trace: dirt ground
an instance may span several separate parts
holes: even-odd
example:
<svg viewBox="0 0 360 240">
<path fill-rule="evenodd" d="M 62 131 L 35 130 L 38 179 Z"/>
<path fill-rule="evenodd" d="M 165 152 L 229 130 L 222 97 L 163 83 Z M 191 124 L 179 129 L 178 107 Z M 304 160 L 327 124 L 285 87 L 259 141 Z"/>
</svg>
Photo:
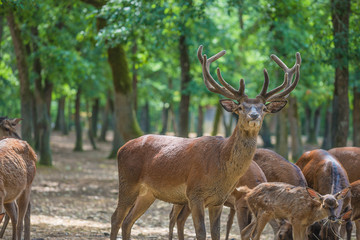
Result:
<svg viewBox="0 0 360 240">
<path fill-rule="evenodd" d="M 72 134 L 65 136 L 54 133 L 51 139 L 51 145 L 53 153 L 53 167 L 49 168 L 43 167 L 38 167 L 32 190 L 31 238 L 36 240 L 45 239 L 67 240 L 74 239 L 109 239 L 111 215 L 115 209 L 117 201 L 117 168 L 115 159 L 106 159 L 111 147 L 111 143 L 98 143 L 98 150 L 92 150 L 88 142 L 84 141 L 84 152 L 73 152 L 74 138 Z M 135 224 L 132 229 L 132 239 L 167 239 L 169 218 L 171 207 L 169 203 L 156 201 Z M 195 239 L 195 232 L 190 216 L 186 223 L 185 229 L 186 239 Z M 223 240 L 225 236 L 226 222 L 229 209 L 224 207 L 222 217 L 221 234 Z M 235 219 L 231 232 L 231 239 L 240 239 L 238 227 Z M 268 227 L 264 231 L 262 239 L 273 239 L 272 230 Z M 6 239 L 11 239 L 11 225 L 10 223 L 4 237 Z M 209 222 L 206 218 L 207 230 L 209 230 Z M 208 239 L 211 239 L 209 231 L 207 231 Z M 118 237 L 120 240 L 121 230 Z"/>
</svg>

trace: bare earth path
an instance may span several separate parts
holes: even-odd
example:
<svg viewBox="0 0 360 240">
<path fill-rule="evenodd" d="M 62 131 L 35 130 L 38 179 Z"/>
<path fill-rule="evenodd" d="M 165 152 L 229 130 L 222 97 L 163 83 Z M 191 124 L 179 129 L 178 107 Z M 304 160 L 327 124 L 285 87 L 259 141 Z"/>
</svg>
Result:
<svg viewBox="0 0 360 240">
<path fill-rule="evenodd" d="M 54 166 L 52 168 L 38 167 L 32 191 L 31 239 L 67 239 L 109 239 L 111 215 L 115 209 L 117 200 L 117 168 L 115 159 L 106 159 L 111 147 L 111 143 L 98 143 L 99 150 L 92 150 L 90 145 L 85 140 L 83 152 L 73 152 L 74 142 L 74 135 L 64 136 L 54 133 L 51 139 Z M 132 230 L 132 239 L 167 239 L 169 215 L 171 208 L 169 203 L 156 201 L 151 207 L 135 224 Z M 191 218 L 189 218 L 185 226 L 186 239 L 195 239 L 195 233 Z M 221 233 L 224 240 L 228 208 L 224 207 L 222 218 Z M 231 239 L 240 239 L 238 227 L 235 219 L 231 233 Z M 261 239 L 272 239 L 272 231 L 267 227 Z M 6 239 L 11 239 L 11 225 L 10 223 L 4 237 Z M 207 229 L 209 229 L 209 222 L 207 218 Z M 209 232 L 207 237 L 211 240 Z M 119 239 L 121 234 L 120 230 Z"/>
</svg>

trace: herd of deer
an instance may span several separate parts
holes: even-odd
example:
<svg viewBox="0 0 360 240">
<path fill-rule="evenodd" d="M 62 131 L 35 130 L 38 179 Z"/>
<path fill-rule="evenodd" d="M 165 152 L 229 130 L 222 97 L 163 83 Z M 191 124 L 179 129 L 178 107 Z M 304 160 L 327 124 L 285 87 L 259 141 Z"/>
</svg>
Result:
<svg viewBox="0 0 360 240">
<path fill-rule="evenodd" d="M 224 205 L 230 207 L 226 232 L 227 240 L 236 213 L 242 239 L 259 239 L 266 224 L 270 223 L 276 239 L 282 240 L 287 239 L 301 240 L 308 239 L 338 239 L 346 237 L 351 240 L 352 220 L 356 226 L 356 239 L 360 240 L 360 148 L 352 147 L 335 148 L 328 151 L 322 150 L 315 150 L 304 153 L 294 165 L 273 151 L 265 149 L 257 149 L 257 138 L 265 114 L 279 112 L 286 104 L 288 95 L 295 89 L 300 77 L 301 56 L 297 52 L 295 65 L 290 69 L 275 55 L 270 56 L 285 72 L 284 83 L 268 92 L 269 76 L 264 68 L 264 83 L 260 94 L 254 98 L 249 98 L 245 93 L 244 79 L 240 79 L 240 87 L 237 91 L 223 79 L 219 67 L 216 72 L 221 85 L 214 80 L 209 71 L 210 64 L 224 55 L 224 50 L 209 58 L 202 54 L 202 45 L 198 50 L 205 85 L 212 92 L 220 94 L 230 99 L 219 100 L 225 111 L 236 113 L 240 118 L 230 138 L 204 136 L 194 139 L 155 135 L 146 135 L 130 141 L 118 150 L 119 193 L 117 207 L 111 219 L 111 230 L 110 239 L 115 240 L 121 226 L 122 230 L 122 239 L 130 239 L 131 229 L 136 220 L 147 211 L 156 198 L 174 204 L 170 214 L 169 239 L 173 238 L 173 228 L 177 223 L 178 239 L 184 239 L 184 226 L 186 220 L 191 213 L 195 229 L 197 239 L 206 239 L 204 216 L 205 207 L 209 209 L 210 229 L 212 239 L 220 239 L 220 216 Z M 30 240 L 30 192 L 36 169 L 36 155 L 30 146 L 16 134 L 15 127 L 21 119 L 0 118 L 0 223 L 6 217 L 0 234 L 1 238 L 10 217 L 13 228 L 12 240 L 20 240 L 25 225 L 24 240 Z"/>
</svg>

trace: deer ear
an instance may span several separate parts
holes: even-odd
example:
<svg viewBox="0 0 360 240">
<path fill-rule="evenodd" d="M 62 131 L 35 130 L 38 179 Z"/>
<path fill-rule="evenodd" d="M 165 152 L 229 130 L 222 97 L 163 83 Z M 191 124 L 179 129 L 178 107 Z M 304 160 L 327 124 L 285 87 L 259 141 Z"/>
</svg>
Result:
<svg viewBox="0 0 360 240">
<path fill-rule="evenodd" d="M 316 200 L 319 200 L 320 201 L 322 197 L 319 193 L 312 189 L 313 188 L 306 187 L 306 190 L 310 196 L 311 197 Z"/>
<path fill-rule="evenodd" d="M 267 112 L 270 113 L 275 113 L 279 111 L 287 104 L 287 100 L 282 100 L 284 101 L 273 101 L 265 105 L 267 109 Z"/>
<path fill-rule="evenodd" d="M 16 126 L 21 120 L 24 120 L 21 118 L 16 118 L 11 120 L 11 124 L 12 126 Z"/>
<path fill-rule="evenodd" d="M 335 198 L 338 200 L 343 199 L 347 196 L 350 191 L 350 187 L 346 188 L 336 194 L 335 193 Z"/>
<path fill-rule="evenodd" d="M 222 99 L 219 101 L 222 106 L 225 110 L 229 112 L 233 112 L 237 109 L 238 105 L 233 101 L 228 99 Z"/>
</svg>

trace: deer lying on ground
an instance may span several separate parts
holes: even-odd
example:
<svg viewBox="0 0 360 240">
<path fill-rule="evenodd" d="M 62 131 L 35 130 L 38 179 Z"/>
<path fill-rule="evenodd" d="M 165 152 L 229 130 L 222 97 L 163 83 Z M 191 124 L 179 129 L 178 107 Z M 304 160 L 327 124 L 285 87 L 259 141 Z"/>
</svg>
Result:
<svg viewBox="0 0 360 240">
<path fill-rule="evenodd" d="M 352 217 L 352 221 L 356 222 L 355 223 L 356 229 L 356 239 L 359 240 L 360 238 L 360 180 L 358 180 L 356 181 L 351 183 L 351 195 L 352 193 L 351 201 L 351 205 L 353 212 Z"/>
<path fill-rule="evenodd" d="M 0 234 L 2 238 L 10 218 L 12 222 L 12 239 L 14 240 L 21 239 L 23 224 L 25 220 L 24 240 L 30 240 L 30 197 L 31 185 L 36 173 L 36 162 L 37 158 L 35 153 L 31 147 L 24 141 L 22 141 L 17 133 L 15 128 L 21 119 L 9 119 L 6 117 L 0 117 L 0 145 L 0 159 L 1 163 L 0 174 L 0 201 L 0 214 L 4 213 L 2 208 L 5 208 L 7 213 Z"/>
<path fill-rule="evenodd" d="M 310 187 L 322 194 L 332 194 L 337 192 L 350 186 L 347 174 L 345 170 L 335 157 L 325 150 L 318 149 L 316 150 L 305 152 L 299 159 L 296 164 L 302 171 L 307 181 L 309 187 Z M 339 228 L 342 226 L 335 220 L 340 218 L 340 216 L 350 208 L 350 194 L 347 194 L 344 199 L 338 202 L 339 208 L 335 209 L 333 214 L 336 219 L 330 219 L 333 221 L 328 221 L 327 224 L 317 223 L 310 227 L 309 239 L 339 239 Z M 351 228 L 352 224 L 349 220 L 346 224 L 347 235 L 347 239 L 350 240 L 351 236 Z"/>
<path fill-rule="evenodd" d="M 206 239 L 206 233 L 204 221 L 204 208 L 208 206 L 211 225 L 211 239 L 220 239 L 220 217 L 223 204 L 234 189 L 238 180 L 247 170 L 250 165 L 256 148 L 257 138 L 264 116 L 268 113 L 275 113 L 281 110 L 287 103 L 286 97 L 293 91 L 299 81 L 300 73 L 300 53 L 296 54 L 298 64 L 295 65 L 296 75 L 295 80 L 290 84 L 288 84 L 287 72 L 282 85 L 268 92 L 269 77 L 266 70 L 264 70 L 265 80 L 260 94 L 256 98 L 250 99 L 245 93 L 244 79 L 240 79 L 240 87 L 237 91 L 222 78 L 219 68 L 217 70 L 217 76 L 223 86 L 219 85 L 213 78 L 209 71 L 210 64 L 225 54 L 224 50 L 208 59 L 206 55 L 202 55 L 202 45 L 198 50 L 198 58 L 202 65 L 203 76 L 206 87 L 212 92 L 221 94 L 238 102 L 227 99 L 219 101 L 225 110 L 236 113 L 240 118 L 230 138 L 204 136 L 193 139 L 154 135 L 146 135 L 130 141 L 118 150 L 118 163 L 119 185 L 118 205 L 111 219 L 111 230 L 110 239 L 115 240 L 121 225 L 123 239 L 129 239 L 132 225 L 151 205 L 156 198 L 170 203 L 182 205 L 189 204 L 195 228 L 197 239 Z M 283 64 L 279 58 L 279 62 Z"/>
<path fill-rule="evenodd" d="M 245 240 L 251 239 L 255 240 L 259 240 L 263 229 L 270 219 L 276 218 L 287 219 L 293 227 L 292 235 L 294 240 L 302 240 L 306 239 L 306 230 L 308 226 L 315 222 L 328 217 L 333 218 L 335 217 L 334 212 L 338 206 L 338 202 L 344 198 L 349 191 L 349 187 L 334 195 L 331 194 L 321 195 L 311 188 L 298 187 L 284 183 L 267 183 L 263 183 L 252 189 L 245 187 L 239 187 L 237 191 L 246 193 L 246 200 L 254 218 L 250 224 L 242 232 L 242 239 Z M 350 212 L 345 216 L 350 218 Z"/>
<path fill-rule="evenodd" d="M 228 198 L 224 204 L 226 206 L 230 208 L 230 211 L 227 224 L 226 239 L 227 240 L 229 236 L 230 230 L 232 225 L 235 212 L 237 213 L 237 218 L 240 231 L 244 228 L 249 224 L 250 213 L 248 209 L 247 204 L 244 198 L 244 194 L 240 193 L 235 189 Z M 184 240 L 184 226 L 187 219 L 191 212 L 187 204 L 185 205 L 174 205 L 170 214 L 169 235 L 169 240 L 171 240 L 173 236 L 173 230 L 175 223 L 177 224 L 178 240 Z M 266 182 L 266 178 L 264 174 L 257 164 L 253 160 L 246 172 L 239 180 L 236 186 L 238 187 L 243 186 L 247 186 L 251 189 L 261 183 Z"/>
</svg>

